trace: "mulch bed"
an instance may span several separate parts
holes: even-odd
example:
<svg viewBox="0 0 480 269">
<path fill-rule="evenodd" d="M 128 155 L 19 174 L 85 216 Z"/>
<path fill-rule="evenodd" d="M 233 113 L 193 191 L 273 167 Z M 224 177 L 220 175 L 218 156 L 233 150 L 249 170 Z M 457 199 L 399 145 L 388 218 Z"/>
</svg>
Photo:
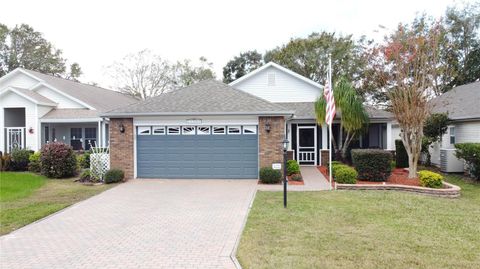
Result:
<svg viewBox="0 0 480 269">
<path fill-rule="evenodd" d="M 408 177 L 408 171 L 402 168 L 397 168 L 392 171 L 392 172 L 390 176 L 386 182 L 377 182 L 367 181 L 357 180 L 357 184 L 370 184 L 375 185 L 382 184 L 388 184 L 386 185 L 393 184 L 403 185 L 414 186 L 420 186 L 420 182 L 419 182 L 418 178 L 410 179 Z M 324 166 L 319 166 L 318 169 L 327 179 L 328 177 L 328 168 Z"/>
</svg>

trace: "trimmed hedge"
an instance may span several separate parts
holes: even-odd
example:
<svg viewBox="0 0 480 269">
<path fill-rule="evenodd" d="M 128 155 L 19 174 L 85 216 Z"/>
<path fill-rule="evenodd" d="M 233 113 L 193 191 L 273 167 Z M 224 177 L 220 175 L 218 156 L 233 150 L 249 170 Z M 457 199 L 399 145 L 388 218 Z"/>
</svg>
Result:
<svg viewBox="0 0 480 269">
<path fill-rule="evenodd" d="M 358 178 L 362 180 L 373 181 L 377 182 L 382 181 L 386 181 L 390 175 L 391 169 L 392 154 L 387 151 L 376 149 L 356 149 L 352 151 L 352 158 L 353 164 L 355 168 L 358 173 Z"/>
<path fill-rule="evenodd" d="M 300 167 L 297 161 L 295 160 L 288 160 L 287 163 L 287 175 L 291 175 L 300 173 Z"/>
<path fill-rule="evenodd" d="M 335 175 L 335 182 L 342 184 L 355 184 L 357 179 L 358 175 L 357 171 L 353 168 L 348 166 L 342 166 L 336 170 Z"/>
<path fill-rule="evenodd" d="M 455 154 L 457 158 L 460 158 L 465 160 L 467 164 L 468 168 L 468 173 L 477 180 L 480 180 L 480 143 L 458 143 L 460 144 L 455 144 L 456 152 Z"/>
<path fill-rule="evenodd" d="M 405 148 L 403 143 L 402 140 L 395 140 L 395 146 L 396 150 L 395 154 L 396 158 L 396 167 L 399 168 L 405 168 L 409 166 L 408 161 L 408 155 Z"/>
<path fill-rule="evenodd" d="M 443 183 L 442 184 L 443 176 L 437 173 L 426 170 L 423 170 L 418 172 L 420 184 L 424 187 L 434 188 L 438 188 L 442 187 Z"/>
<path fill-rule="evenodd" d="M 262 183 L 269 184 L 273 184 L 278 183 L 280 182 L 282 178 L 282 174 L 279 170 L 275 170 L 269 167 L 264 167 L 260 169 L 259 174 L 260 180 Z"/>
<path fill-rule="evenodd" d="M 45 144 L 41 151 L 41 170 L 42 174 L 50 178 L 60 178 L 69 177 L 75 175 L 77 166 L 77 161 L 76 156 L 71 146 L 63 143 L 57 142 Z"/>
<path fill-rule="evenodd" d="M 12 161 L 11 165 L 13 170 L 18 171 L 26 171 L 28 168 L 29 160 L 30 154 L 31 156 L 34 152 L 32 150 L 22 149 L 14 149 L 11 154 L 11 161 Z"/>
<path fill-rule="evenodd" d="M 124 173 L 122 170 L 118 169 L 111 169 L 107 171 L 104 177 L 104 180 L 106 184 L 114 183 L 122 181 L 124 178 Z"/>
<path fill-rule="evenodd" d="M 346 167 L 350 167 L 349 166 L 340 162 L 332 162 L 332 177 L 335 177 L 337 171 Z"/>
<path fill-rule="evenodd" d="M 38 173 L 41 172 L 41 163 L 40 159 L 41 157 L 41 153 L 39 152 L 35 152 L 29 156 L 29 160 L 28 169 L 29 171 Z"/>
</svg>

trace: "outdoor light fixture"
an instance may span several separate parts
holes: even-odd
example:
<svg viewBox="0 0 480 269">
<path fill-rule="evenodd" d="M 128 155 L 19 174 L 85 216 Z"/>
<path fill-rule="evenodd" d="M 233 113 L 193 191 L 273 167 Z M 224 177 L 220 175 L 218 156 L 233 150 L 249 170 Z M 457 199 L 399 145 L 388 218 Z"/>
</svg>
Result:
<svg viewBox="0 0 480 269">
<path fill-rule="evenodd" d="M 289 141 L 289 140 L 285 138 L 282 142 L 283 146 L 284 157 L 283 170 L 283 174 L 284 178 L 283 182 L 284 196 L 284 208 L 288 207 L 287 206 L 287 187 L 288 183 L 287 172 L 287 152 Z"/>
<path fill-rule="evenodd" d="M 120 123 L 119 128 L 120 133 L 124 133 L 125 132 L 125 128 L 123 124 L 121 124 Z"/>
<path fill-rule="evenodd" d="M 265 130 L 268 134 L 271 130 L 271 127 L 270 122 L 267 122 L 265 125 Z"/>
</svg>

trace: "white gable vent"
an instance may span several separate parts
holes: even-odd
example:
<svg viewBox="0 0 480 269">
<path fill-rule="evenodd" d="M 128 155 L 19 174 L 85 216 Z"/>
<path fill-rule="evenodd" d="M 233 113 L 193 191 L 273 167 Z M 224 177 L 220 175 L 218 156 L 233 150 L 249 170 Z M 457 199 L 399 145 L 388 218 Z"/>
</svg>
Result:
<svg viewBox="0 0 480 269">
<path fill-rule="evenodd" d="M 275 74 L 274 72 L 269 72 L 267 77 L 268 81 L 267 84 L 268 82 L 268 86 L 274 86 L 276 85 Z"/>
</svg>

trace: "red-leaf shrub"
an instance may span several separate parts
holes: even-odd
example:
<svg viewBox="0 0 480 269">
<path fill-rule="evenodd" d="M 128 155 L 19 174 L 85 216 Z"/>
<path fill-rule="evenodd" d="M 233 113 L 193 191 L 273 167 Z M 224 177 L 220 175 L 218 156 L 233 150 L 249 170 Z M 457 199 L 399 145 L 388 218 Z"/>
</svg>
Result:
<svg viewBox="0 0 480 269">
<path fill-rule="evenodd" d="M 76 161 L 76 157 L 72 147 L 63 143 L 55 142 L 44 145 L 41 150 L 41 173 L 50 178 L 61 178 L 73 176 L 75 174 L 77 165 Z"/>
</svg>

